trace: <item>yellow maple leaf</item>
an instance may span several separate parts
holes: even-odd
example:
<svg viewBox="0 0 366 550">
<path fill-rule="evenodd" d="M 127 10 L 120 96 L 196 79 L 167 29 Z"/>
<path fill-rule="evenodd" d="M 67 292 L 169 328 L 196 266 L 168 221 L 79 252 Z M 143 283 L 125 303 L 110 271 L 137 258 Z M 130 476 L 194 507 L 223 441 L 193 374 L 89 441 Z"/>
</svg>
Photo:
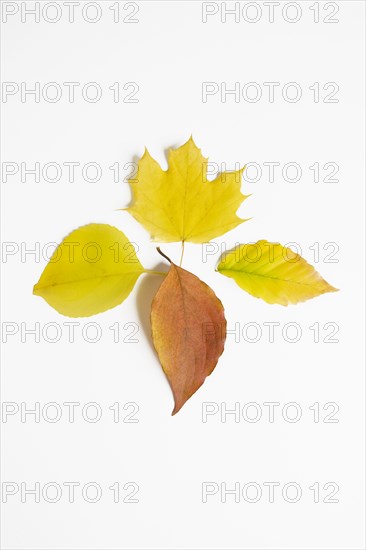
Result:
<svg viewBox="0 0 366 550">
<path fill-rule="evenodd" d="M 214 181 L 207 181 L 207 159 L 203 156 L 191 137 L 185 144 L 175 150 L 171 149 L 168 156 L 169 169 L 165 172 L 146 150 L 138 163 L 137 179 L 129 180 L 133 193 L 133 203 L 126 210 L 149 231 L 155 241 L 164 242 L 184 242 L 203 243 L 221 235 L 247 220 L 239 218 L 235 213 L 247 196 L 240 192 L 243 168 L 237 171 L 221 173 Z"/>
<path fill-rule="evenodd" d="M 325 281 L 321 276 L 304 258 L 278 243 L 271 243 L 265 240 L 261 240 L 253 244 L 242 244 L 225 253 L 223 258 L 217 267 L 217 271 L 234 280 L 238 286 L 256 298 L 260 298 L 270 304 L 279 304 L 285 306 L 302 302 L 328 292 L 334 292 L 338 290 Z"/>
</svg>

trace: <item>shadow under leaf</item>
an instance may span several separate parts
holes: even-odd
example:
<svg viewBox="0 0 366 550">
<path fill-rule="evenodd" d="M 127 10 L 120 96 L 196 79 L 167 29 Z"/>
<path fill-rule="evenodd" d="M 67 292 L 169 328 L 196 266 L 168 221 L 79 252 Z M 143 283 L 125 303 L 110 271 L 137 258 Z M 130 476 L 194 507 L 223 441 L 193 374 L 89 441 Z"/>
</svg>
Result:
<svg viewBox="0 0 366 550">
<path fill-rule="evenodd" d="M 136 305 L 140 323 L 143 331 L 147 337 L 147 340 L 152 350 L 156 353 L 152 340 L 151 331 L 151 323 L 150 319 L 151 305 L 153 299 L 158 289 L 164 280 L 164 276 L 146 273 L 142 278 L 136 293 Z M 156 267 L 152 268 L 157 271 L 165 271 L 167 267 L 167 263 L 159 263 Z"/>
</svg>

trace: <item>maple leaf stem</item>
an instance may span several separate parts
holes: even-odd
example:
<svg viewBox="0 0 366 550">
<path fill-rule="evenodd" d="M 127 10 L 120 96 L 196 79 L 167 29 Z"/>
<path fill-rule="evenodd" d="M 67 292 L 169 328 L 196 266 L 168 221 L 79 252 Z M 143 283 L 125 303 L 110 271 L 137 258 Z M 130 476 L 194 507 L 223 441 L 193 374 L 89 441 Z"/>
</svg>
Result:
<svg viewBox="0 0 366 550">
<path fill-rule="evenodd" d="M 183 239 L 182 244 L 181 254 L 179 266 L 180 266 L 181 268 L 183 259 L 184 251 L 185 241 Z"/>
</svg>

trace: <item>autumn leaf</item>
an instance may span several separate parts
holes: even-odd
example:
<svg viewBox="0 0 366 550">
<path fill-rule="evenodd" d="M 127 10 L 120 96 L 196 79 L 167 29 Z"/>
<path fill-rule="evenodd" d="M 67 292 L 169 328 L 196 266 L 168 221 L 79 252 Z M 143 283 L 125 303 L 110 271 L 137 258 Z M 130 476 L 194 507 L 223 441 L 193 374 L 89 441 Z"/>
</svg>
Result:
<svg viewBox="0 0 366 550">
<path fill-rule="evenodd" d="M 210 287 L 193 274 L 173 263 L 158 249 L 171 265 L 167 273 L 145 269 L 138 260 L 134 246 L 120 230 L 106 224 L 89 224 L 70 233 L 56 249 L 33 291 L 61 314 L 71 317 L 87 317 L 117 306 L 127 298 L 142 273 L 154 273 L 165 277 L 151 304 L 151 328 L 153 343 L 172 390 L 175 404 L 172 414 L 176 414 L 213 371 L 223 351 L 226 338 L 226 322 L 223 305 Z M 126 208 L 150 233 L 156 242 L 181 242 L 181 264 L 185 242 L 205 243 L 246 221 L 235 214 L 247 196 L 240 193 L 243 168 L 234 172 L 223 172 L 211 182 L 207 180 L 208 159 L 203 156 L 191 137 L 186 143 L 168 153 L 168 168 L 165 172 L 146 150 L 139 162 L 136 179 L 130 179 L 133 197 L 131 206 Z M 240 244 L 222 256 L 217 271 L 233 280 L 246 292 L 271 304 L 295 304 L 337 289 L 327 283 L 305 259 L 281 244 L 261 240 L 254 244 Z"/>
<path fill-rule="evenodd" d="M 205 379 L 214 369 L 223 350 L 226 336 L 226 321 L 222 304 L 210 287 L 193 274 L 172 263 L 170 269 L 153 300 L 151 311 L 151 325 L 153 342 L 163 368 L 173 391 L 175 405 L 172 415 L 176 414 L 184 404 L 198 389 L 203 383 Z"/>
<path fill-rule="evenodd" d="M 231 278 L 244 290 L 256 298 L 260 298 L 270 304 L 280 304 L 285 306 L 302 302 L 328 292 L 333 292 L 338 290 L 326 282 L 314 268 L 304 259 L 290 249 L 282 246 L 278 243 L 271 243 L 265 240 L 261 240 L 254 244 L 242 244 L 225 253 L 224 257 L 216 269 L 224 275 Z"/>
<path fill-rule="evenodd" d="M 203 156 L 191 137 L 185 144 L 174 150 L 169 150 L 168 161 L 169 168 L 165 172 L 150 155 L 146 149 L 138 164 L 137 178 L 129 180 L 133 194 L 133 205 L 125 209 L 149 231 L 155 241 L 164 242 L 186 241 L 196 243 L 206 242 L 234 228 L 246 220 L 239 218 L 236 214 L 237 209 L 247 197 L 240 192 L 243 169 L 233 172 L 224 172 L 213 181 L 207 181 L 207 159 Z"/>
<path fill-rule="evenodd" d="M 134 286 L 139 276 L 145 271 L 136 256 L 134 247 L 123 233 L 114 227 L 104 224 L 90 224 L 79 228 L 68 235 L 57 248 L 34 288 L 33 293 L 42 297 L 55 309 L 60 313 L 72 317 L 84 317 L 96 314 L 117 306 L 127 298 Z"/>
</svg>

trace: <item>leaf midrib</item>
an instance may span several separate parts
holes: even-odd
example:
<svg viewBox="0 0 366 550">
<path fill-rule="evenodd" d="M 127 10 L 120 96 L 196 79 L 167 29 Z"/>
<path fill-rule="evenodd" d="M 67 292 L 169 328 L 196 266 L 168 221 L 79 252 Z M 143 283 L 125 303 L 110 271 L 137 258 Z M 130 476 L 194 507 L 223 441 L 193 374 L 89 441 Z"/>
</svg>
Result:
<svg viewBox="0 0 366 550">
<path fill-rule="evenodd" d="M 273 277 L 261 274 L 253 274 L 249 272 L 236 270 L 232 269 L 221 269 L 223 270 L 218 269 L 219 272 L 228 272 L 232 273 L 241 274 L 253 277 L 258 277 L 275 280 L 278 281 L 307 286 L 314 286 L 314 283 L 310 283 L 300 282 L 289 279 L 281 279 L 277 277 Z"/>
<path fill-rule="evenodd" d="M 109 274 L 82 278 L 75 280 L 66 281 L 62 282 L 57 282 L 45 285 L 39 285 L 38 283 L 34 286 L 34 290 L 39 290 L 57 286 L 74 284 L 76 283 L 94 280 L 97 279 L 102 279 L 114 277 L 122 277 L 128 275 L 133 275 L 137 274 L 139 275 L 145 272 L 143 269 L 138 271 L 134 271 L 126 272 L 119 274 Z"/>
</svg>

